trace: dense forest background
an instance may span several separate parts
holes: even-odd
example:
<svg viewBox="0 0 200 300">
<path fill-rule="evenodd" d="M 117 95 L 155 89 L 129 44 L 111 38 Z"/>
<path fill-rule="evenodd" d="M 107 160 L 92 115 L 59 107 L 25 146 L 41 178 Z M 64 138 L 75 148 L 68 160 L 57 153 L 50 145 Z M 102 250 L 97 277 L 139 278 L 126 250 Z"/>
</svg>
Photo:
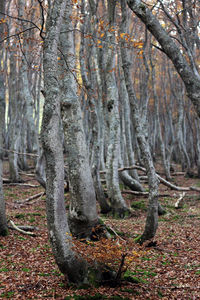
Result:
<svg viewBox="0 0 200 300">
<path fill-rule="evenodd" d="M 0 143 L 0 234 L 8 241 L 7 235 L 12 227 L 23 234 L 36 235 L 34 226 L 25 228 L 15 224 L 12 219 L 14 209 L 21 209 L 14 214 L 21 215 L 23 208 L 20 203 L 9 210 L 11 198 L 6 195 L 9 186 L 20 187 L 38 188 L 37 193 L 22 202 L 27 203 L 39 197 L 40 200 L 46 199 L 46 212 L 48 232 L 54 258 L 59 270 L 68 282 L 78 284 L 95 282 L 117 286 L 121 283 L 125 271 L 126 259 L 131 264 L 137 257 L 143 257 L 144 246 L 157 247 L 155 239 L 158 226 L 159 218 L 169 213 L 169 198 L 173 203 L 173 209 L 183 209 L 185 199 L 199 197 L 198 179 L 200 175 L 200 77 L 199 72 L 200 54 L 199 1 L 191 0 L 154 1 L 76 0 L 27 0 L 9 0 L 0 3 Z M 133 223 L 137 205 L 132 205 L 132 199 L 141 199 L 138 204 L 141 209 L 145 201 L 145 209 L 142 216 L 142 225 L 135 236 L 127 223 L 127 231 L 122 234 L 133 234 L 136 249 L 130 256 L 130 240 L 127 236 L 127 244 L 121 247 L 120 238 L 125 242 L 106 220 L 117 219 L 118 225 L 129 220 Z M 86 246 L 91 240 L 99 250 L 91 252 Z M 33 182 L 26 183 L 28 176 L 34 174 Z M 105 250 L 108 256 L 102 264 L 98 258 L 106 257 Z M 116 265 L 111 261 L 116 255 L 118 259 Z M 33 204 L 33 213 L 39 213 Z M 6 211 L 6 207 L 5 198 L 9 203 Z M 41 208 L 45 209 L 42 201 Z"/>
</svg>

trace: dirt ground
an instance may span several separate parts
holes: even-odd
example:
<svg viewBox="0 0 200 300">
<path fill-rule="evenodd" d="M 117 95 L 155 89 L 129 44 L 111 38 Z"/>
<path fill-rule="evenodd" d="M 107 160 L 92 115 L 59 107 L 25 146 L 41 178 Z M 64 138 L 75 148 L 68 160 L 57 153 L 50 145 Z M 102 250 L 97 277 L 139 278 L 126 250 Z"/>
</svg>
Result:
<svg viewBox="0 0 200 300">
<path fill-rule="evenodd" d="M 168 196 L 160 197 L 160 201 L 167 211 L 165 215 L 159 217 L 159 227 L 152 247 L 145 245 L 139 248 L 134 239 L 143 232 L 146 214 L 147 199 L 140 196 L 126 195 L 127 200 L 133 210 L 132 216 L 121 220 L 110 217 L 102 217 L 105 223 L 115 231 L 116 235 L 113 241 L 120 245 L 121 253 L 131 250 L 134 257 L 125 261 L 125 277 L 128 281 L 122 280 L 120 285 L 116 287 L 101 286 L 97 288 L 85 286 L 79 288 L 67 284 L 55 264 L 48 238 L 46 222 L 45 201 L 45 196 L 39 197 L 23 203 L 25 199 L 44 191 L 35 180 L 30 171 L 22 175 L 27 185 L 14 185 L 4 184 L 4 190 L 8 219 L 19 225 L 29 225 L 37 227 L 34 237 L 22 234 L 15 230 L 9 230 L 9 236 L 0 238 L 0 298 L 21 299 L 114 299 L 192 299 L 200 299 L 200 237 L 199 233 L 200 225 L 200 196 L 198 192 L 190 191 L 186 193 L 183 207 L 175 210 L 174 205 L 181 193 L 160 185 L 160 194 L 168 194 Z M 173 177 L 173 183 L 182 186 L 200 186 L 200 180 L 196 178 L 187 178 L 182 174 Z M 4 178 L 8 178 L 6 164 Z M 70 195 L 66 193 L 66 206 Z M 34 185 L 33 188 L 27 184 Z M 113 262 L 115 257 L 113 252 Z"/>
</svg>

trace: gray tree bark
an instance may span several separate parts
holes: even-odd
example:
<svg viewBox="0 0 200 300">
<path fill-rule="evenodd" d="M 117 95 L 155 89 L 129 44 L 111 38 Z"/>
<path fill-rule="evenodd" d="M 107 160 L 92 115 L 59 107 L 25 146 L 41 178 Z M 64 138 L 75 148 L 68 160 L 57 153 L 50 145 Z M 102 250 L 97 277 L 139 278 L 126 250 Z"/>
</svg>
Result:
<svg viewBox="0 0 200 300">
<path fill-rule="evenodd" d="M 88 58 L 88 69 L 95 69 L 95 71 L 90 71 L 90 78 L 88 78 L 85 63 L 85 54 L 84 49 L 86 52 L 85 45 L 85 38 L 82 34 L 81 39 L 79 57 L 81 69 L 81 75 L 84 86 L 87 92 L 87 97 L 88 103 L 90 110 L 90 119 L 91 123 L 90 125 L 92 133 L 92 150 L 93 158 L 91 161 L 91 166 L 94 183 L 95 190 L 97 199 L 100 205 L 101 213 L 107 214 L 110 210 L 110 207 L 106 200 L 104 191 L 101 183 L 100 174 L 100 155 L 101 145 L 102 141 L 101 136 L 102 125 L 100 121 L 102 111 L 100 105 L 102 93 L 97 92 L 95 96 L 96 87 L 95 86 L 95 78 L 98 84 L 100 84 L 99 79 L 97 79 L 98 75 L 96 70 L 98 69 L 97 62 L 97 50 L 95 46 L 90 47 L 90 55 Z M 97 12 L 97 6 L 94 1 L 90 1 L 90 14 L 88 17 L 88 23 L 90 23 L 90 31 L 93 37 L 95 37 L 96 26 L 97 20 L 96 16 Z M 87 23 L 83 23 L 81 27 L 81 31 L 84 32 L 88 29 Z M 85 11 L 85 1 L 82 1 L 82 5 L 81 9 L 82 15 Z M 101 88 L 102 87 L 98 86 L 97 90 L 101 92 Z"/>
<path fill-rule="evenodd" d="M 10 112 L 9 135 L 9 149 L 11 150 L 9 153 L 9 170 L 10 180 L 13 182 L 20 182 L 21 178 L 19 174 L 18 163 L 18 155 L 20 144 L 21 122 L 22 106 L 20 94 L 20 88 L 17 92 L 18 83 L 19 83 L 17 75 L 16 77 L 17 72 L 16 61 L 16 57 L 14 51 L 11 51 L 10 56 L 10 65 L 9 88 L 9 108 Z"/>
<path fill-rule="evenodd" d="M 62 20 L 67 2 L 66 0 L 55 0 L 51 5 L 48 12 L 46 31 L 46 36 L 44 44 L 44 85 L 45 101 L 41 136 L 46 162 L 47 181 L 46 192 L 46 196 L 47 218 L 49 235 L 55 259 L 61 272 L 73 282 L 82 282 L 84 279 L 86 270 L 84 262 L 76 255 L 72 249 L 72 243 L 65 209 L 64 196 L 64 168 L 63 149 L 60 137 L 60 93 L 58 73 L 57 50 L 61 25 Z"/>
<path fill-rule="evenodd" d="M 108 13 L 109 21 L 108 40 L 107 56 L 106 67 L 106 78 L 107 106 L 109 118 L 109 143 L 107 152 L 106 171 L 106 182 L 107 186 L 108 194 L 114 214 L 124 218 L 124 213 L 129 210 L 121 193 L 119 185 L 119 177 L 118 172 L 120 149 L 120 131 L 119 104 L 119 100 L 118 89 L 114 72 L 116 63 L 115 60 L 116 50 L 114 45 L 115 43 L 115 32 L 111 29 L 115 28 L 115 6 L 116 4 L 114 0 L 108 2 Z"/>
<path fill-rule="evenodd" d="M 1 62 L 0 69 L 0 120 L 0 236 L 4 236 L 8 234 L 8 230 L 7 226 L 6 215 L 5 204 L 3 190 L 3 183 L 2 179 L 3 173 L 3 152 L 4 154 L 3 147 L 4 144 L 3 139 L 5 127 L 5 83 L 4 70 Z M 3 39 L 4 25 L 0 23 L 0 40 L 2 40 Z M 0 11 L 3 12 L 5 11 L 5 2 L 1 0 L 0 5 Z M 3 44 L 1 44 L 0 47 L 0 60 L 2 63 L 3 59 Z"/>
<path fill-rule="evenodd" d="M 130 64 L 128 58 L 127 51 L 125 47 L 123 47 L 123 42 L 121 45 L 121 49 L 122 65 L 124 73 L 125 81 L 130 103 L 136 136 L 143 160 L 145 164 L 147 172 L 149 188 L 149 202 L 146 221 L 145 229 L 140 239 L 141 243 L 152 238 L 155 236 L 158 224 L 158 180 L 153 163 L 149 147 L 149 144 L 144 133 L 143 128 L 144 122 L 141 122 L 137 99 L 133 88 L 133 84 L 130 69 Z M 121 0 L 122 17 L 121 32 L 126 32 L 127 20 L 127 14 L 126 10 L 125 1 Z"/>
<path fill-rule="evenodd" d="M 70 197 L 69 220 L 70 229 L 74 235 L 81 236 L 90 236 L 93 227 L 98 223 L 98 219 L 96 207 L 96 196 L 91 172 L 89 164 L 89 159 L 83 126 L 81 110 L 80 104 L 77 93 L 77 84 L 73 72 L 75 65 L 75 54 L 73 44 L 74 44 L 71 15 L 72 15 L 72 9 L 70 5 L 66 9 L 65 16 L 60 37 L 61 50 L 60 73 L 62 77 L 60 84 L 62 95 L 61 103 L 62 107 L 62 120 L 65 138 L 65 143 L 66 155 L 70 188 Z"/>
</svg>

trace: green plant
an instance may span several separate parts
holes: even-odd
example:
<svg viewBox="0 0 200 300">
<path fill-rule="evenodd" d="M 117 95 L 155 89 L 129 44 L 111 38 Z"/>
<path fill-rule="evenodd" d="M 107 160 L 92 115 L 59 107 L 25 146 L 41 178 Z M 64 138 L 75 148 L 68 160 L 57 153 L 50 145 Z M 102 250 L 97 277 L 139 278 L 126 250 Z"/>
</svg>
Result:
<svg viewBox="0 0 200 300">
<path fill-rule="evenodd" d="M 4 267 L 0 269 L 0 272 L 9 272 L 9 269 L 5 267 Z"/>
<path fill-rule="evenodd" d="M 107 299 L 107 297 L 101 294 L 98 293 L 93 296 L 88 295 L 86 296 L 77 295 L 73 295 L 73 297 L 69 296 L 65 297 L 65 300 L 71 300 L 69 299 L 80 300 L 96 300 Z"/>
<path fill-rule="evenodd" d="M 20 219 L 24 219 L 26 215 L 22 213 L 18 213 L 20 214 L 16 214 L 15 217 L 16 218 Z"/>
<path fill-rule="evenodd" d="M 25 267 L 26 268 L 22 268 L 22 271 L 26 272 L 30 272 L 31 270 L 30 269 Z"/>
<path fill-rule="evenodd" d="M 145 201 L 141 201 L 143 200 L 139 201 L 134 201 L 131 205 L 132 208 L 135 209 L 139 209 L 143 211 L 146 211 L 147 210 Z"/>
<path fill-rule="evenodd" d="M 33 217 L 32 216 L 29 220 L 30 223 L 34 223 L 35 222 L 35 218 Z"/>
<path fill-rule="evenodd" d="M 26 238 L 21 236 L 19 236 L 16 238 L 23 241 L 27 239 Z"/>
<path fill-rule="evenodd" d="M 0 296 L 2 298 L 12 298 L 13 300 L 14 291 L 10 291 L 8 292 L 2 293 Z"/>
<path fill-rule="evenodd" d="M 52 275 L 49 273 L 45 273 L 42 272 L 38 274 L 40 275 L 38 276 L 47 277 Z"/>
</svg>

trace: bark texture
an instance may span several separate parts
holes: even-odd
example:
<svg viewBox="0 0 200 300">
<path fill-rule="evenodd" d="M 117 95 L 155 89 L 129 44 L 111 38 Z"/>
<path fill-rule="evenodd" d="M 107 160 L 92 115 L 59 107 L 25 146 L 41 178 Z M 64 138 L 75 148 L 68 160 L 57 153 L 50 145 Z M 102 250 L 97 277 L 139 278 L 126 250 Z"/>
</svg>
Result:
<svg viewBox="0 0 200 300">
<path fill-rule="evenodd" d="M 114 46 L 115 40 L 115 32 L 111 30 L 116 26 L 115 19 L 115 8 L 116 4 L 113 0 L 108 2 L 108 16 L 109 20 L 108 41 L 107 55 L 106 68 L 106 79 L 107 107 L 109 119 L 109 142 L 107 151 L 106 172 L 106 182 L 108 191 L 108 195 L 111 202 L 111 206 L 114 214 L 124 217 L 124 213 L 129 210 L 121 193 L 119 185 L 119 178 L 118 171 L 120 151 L 120 124 L 119 109 L 118 105 L 119 101 L 118 89 L 114 72 L 116 65 L 115 58 L 116 54 L 116 50 Z"/>
<path fill-rule="evenodd" d="M 149 202 L 146 221 L 145 229 L 141 238 L 141 242 L 152 238 L 155 236 L 158 224 L 158 178 L 157 178 L 151 155 L 148 141 L 144 133 L 143 129 L 144 121 L 141 122 L 141 118 L 138 107 L 138 102 L 133 88 L 133 84 L 130 69 L 130 64 L 128 58 L 127 51 L 125 47 L 124 48 L 122 42 L 121 49 L 122 65 L 124 73 L 125 81 L 130 103 L 136 135 L 138 143 L 143 159 L 147 172 L 149 188 Z M 127 24 L 127 17 L 126 8 L 124 0 L 121 0 L 122 16 L 121 32 L 126 32 Z"/>
<path fill-rule="evenodd" d="M 67 160 L 68 172 L 70 188 L 70 197 L 69 220 L 70 229 L 75 236 L 90 236 L 93 227 L 98 223 L 98 219 L 96 207 L 96 196 L 93 181 L 89 164 L 89 159 L 83 126 L 81 109 L 79 99 L 77 95 L 77 83 L 72 70 L 75 68 L 75 60 L 74 43 L 72 27 L 71 14 L 72 16 L 72 8 L 70 5 L 66 7 L 65 16 L 60 37 L 61 53 L 61 63 L 60 68 L 62 79 L 60 82 L 62 97 L 61 101 L 62 107 L 62 120 L 65 138 L 65 145 Z"/>
<path fill-rule="evenodd" d="M 0 70 L 0 117 L 0 167 L 0 235 L 4 236 L 7 235 L 8 231 L 6 218 L 5 205 L 4 197 L 3 192 L 3 183 L 2 179 L 3 171 L 3 148 L 2 150 L 4 143 L 3 144 L 3 139 L 5 124 L 5 90 L 4 75 L 4 71 L 1 63 Z M 1 44 L 0 47 L 0 59 L 2 63 L 3 59 L 3 44 Z M 5 6 L 5 2 L 1 0 L 0 5 L 0 11 L 4 12 Z M 3 31 L 3 27 L 1 23 L 0 28 L 0 39 L 2 39 Z"/>
<path fill-rule="evenodd" d="M 66 215 L 64 199 L 64 167 L 63 150 L 59 132 L 60 132 L 60 92 L 58 80 L 57 55 L 57 48 L 61 24 L 67 1 L 63 0 L 55 0 L 48 12 L 46 35 L 44 46 L 44 77 L 45 101 L 41 136 L 46 162 L 47 181 L 46 186 L 46 196 L 47 218 L 49 235 L 55 259 L 61 272 L 73 282 L 83 282 L 86 270 L 85 263 L 77 257 L 72 249 L 72 244 Z"/>
</svg>

